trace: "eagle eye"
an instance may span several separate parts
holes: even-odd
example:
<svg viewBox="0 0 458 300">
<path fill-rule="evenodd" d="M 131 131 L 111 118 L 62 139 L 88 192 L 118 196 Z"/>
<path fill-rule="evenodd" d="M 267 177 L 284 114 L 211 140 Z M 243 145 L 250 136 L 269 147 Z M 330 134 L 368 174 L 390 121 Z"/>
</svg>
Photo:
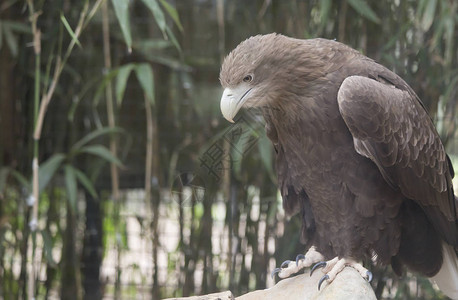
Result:
<svg viewBox="0 0 458 300">
<path fill-rule="evenodd" d="M 246 75 L 243 79 L 244 82 L 251 82 L 253 79 L 252 75 Z"/>
</svg>

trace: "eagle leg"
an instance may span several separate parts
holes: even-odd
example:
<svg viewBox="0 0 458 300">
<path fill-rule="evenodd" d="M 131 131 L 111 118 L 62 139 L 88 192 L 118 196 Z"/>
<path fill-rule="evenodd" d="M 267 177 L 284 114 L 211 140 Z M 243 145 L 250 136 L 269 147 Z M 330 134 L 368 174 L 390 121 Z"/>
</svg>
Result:
<svg viewBox="0 0 458 300">
<path fill-rule="evenodd" d="M 277 274 L 281 278 L 286 278 L 292 275 L 297 273 L 301 270 L 305 268 L 309 267 L 318 262 L 322 261 L 324 258 L 322 254 L 318 252 L 314 246 L 312 246 L 305 255 L 301 254 L 297 255 L 296 260 L 294 261 L 287 260 L 282 263 L 280 268 L 274 269 L 271 274 L 272 278 Z"/>
<path fill-rule="evenodd" d="M 346 266 L 352 267 L 359 272 L 361 276 L 369 282 L 372 280 L 372 273 L 361 265 L 361 264 L 351 259 L 348 259 L 335 257 L 335 258 L 329 261 L 325 262 L 318 262 L 312 269 L 310 275 L 312 275 L 313 271 L 319 268 L 324 268 L 322 270 L 325 274 L 320 280 L 318 284 L 318 290 L 320 290 L 321 284 L 325 281 L 329 284 L 336 278 L 337 274 L 341 272 Z"/>
</svg>

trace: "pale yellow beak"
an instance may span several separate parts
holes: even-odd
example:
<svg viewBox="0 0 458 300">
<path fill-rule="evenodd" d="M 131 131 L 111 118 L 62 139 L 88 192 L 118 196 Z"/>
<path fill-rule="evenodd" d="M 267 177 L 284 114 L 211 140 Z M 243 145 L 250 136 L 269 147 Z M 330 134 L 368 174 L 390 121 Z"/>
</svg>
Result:
<svg viewBox="0 0 458 300">
<path fill-rule="evenodd" d="M 221 111 L 225 119 L 232 123 L 234 123 L 233 119 L 248 98 L 247 96 L 252 89 L 246 84 L 241 84 L 235 88 L 226 88 L 223 93 L 220 104 Z"/>
</svg>

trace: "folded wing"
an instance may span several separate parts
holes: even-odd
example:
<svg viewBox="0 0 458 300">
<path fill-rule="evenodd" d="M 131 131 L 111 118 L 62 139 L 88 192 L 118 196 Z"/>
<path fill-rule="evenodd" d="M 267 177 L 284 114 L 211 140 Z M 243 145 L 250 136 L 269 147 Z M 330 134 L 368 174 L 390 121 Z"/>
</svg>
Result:
<svg viewBox="0 0 458 300">
<path fill-rule="evenodd" d="M 338 103 L 340 112 L 353 137 L 355 149 L 358 153 L 371 159 L 377 166 L 385 179 L 392 188 L 400 190 L 406 197 L 415 201 L 421 206 L 432 223 L 447 243 L 454 245 L 458 244 L 457 206 L 453 191 L 452 183 L 453 169 L 437 132 L 430 118 L 415 93 L 408 88 L 403 89 L 387 81 L 361 76 L 350 76 L 343 81 L 338 93 Z"/>
</svg>

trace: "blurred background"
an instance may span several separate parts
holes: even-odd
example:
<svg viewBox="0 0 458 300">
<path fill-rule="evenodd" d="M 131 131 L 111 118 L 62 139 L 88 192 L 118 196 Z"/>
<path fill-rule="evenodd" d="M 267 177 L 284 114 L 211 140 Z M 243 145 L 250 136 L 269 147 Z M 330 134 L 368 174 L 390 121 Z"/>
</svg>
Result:
<svg viewBox="0 0 458 300">
<path fill-rule="evenodd" d="M 219 103 L 222 91 L 218 81 L 219 70 L 223 57 L 239 43 L 251 35 L 276 32 L 299 38 L 324 37 L 346 43 L 388 67 L 404 78 L 419 95 L 432 117 L 454 163 L 458 162 L 457 118 L 458 54 L 457 47 L 458 2 L 453 0 L 252 0 L 37 0 L 2 0 L 0 9 L 0 299 L 23 299 L 35 295 L 36 299 L 155 299 L 202 294 L 230 289 L 236 295 L 274 285 L 269 273 L 283 261 L 305 251 L 299 240 L 300 218 L 285 216 L 276 184 L 272 150 L 258 115 L 247 111 L 235 125 L 225 121 L 220 114 Z M 373 287 L 379 299 L 446 299 L 427 279 L 409 273 L 397 278 L 389 267 L 378 266 L 371 269 L 374 274 Z"/>
</svg>

